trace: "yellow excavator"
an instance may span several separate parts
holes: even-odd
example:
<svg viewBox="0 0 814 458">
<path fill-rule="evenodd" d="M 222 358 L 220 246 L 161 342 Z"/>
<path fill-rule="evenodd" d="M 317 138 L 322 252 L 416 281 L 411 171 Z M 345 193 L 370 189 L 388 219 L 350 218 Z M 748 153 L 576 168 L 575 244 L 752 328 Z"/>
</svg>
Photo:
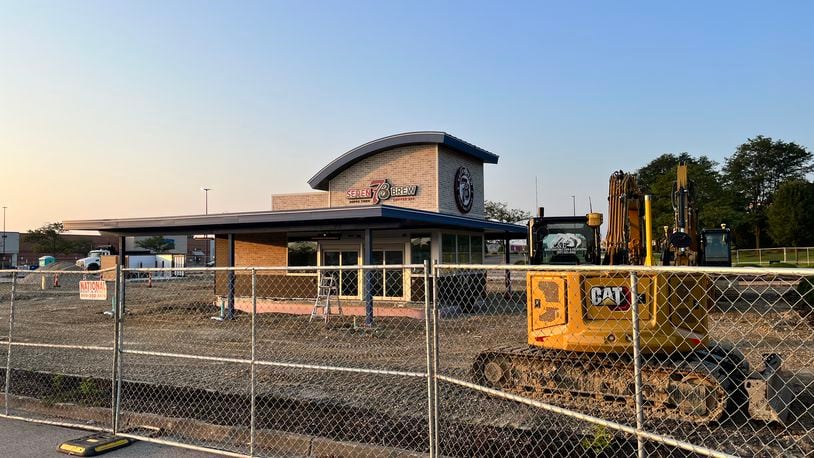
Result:
<svg viewBox="0 0 814 458">
<path fill-rule="evenodd" d="M 688 166 L 684 163 L 680 163 L 677 168 L 676 180 L 674 184 L 671 199 L 674 215 L 674 224 L 672 228 L 664 225 L 661 246 L 661 261 L 662 265 L 692 266 L 696 265 L 717 266 L 731 267 L 731 237 L 730 230 L 722 223 L 720 228 L 698 230 L 699 215 L 695 203 L 695 184 L 689 179 Z"/>
<path fill-rule="evenodd" d="M 648 262 L 644 239 L 648 239 L 643 209 L 649 204 L 637 187 L 634 175 L 616 171 L 610 178 L 608 235 L 604 241 L 606 254 L 602 256 L 600 232 L 603 216 L 597 212 L 581 216 L 544 217 L 543 209 L 529 221 L 529 252 L 531 264 L 562 265 L 562 270 L 531 271 L 527 272 L 527 311 L 528 341 L 526 345 L 501 347 L 480 352 L 473 364 L 473 375 L 476 382 L 498 389 L 574 408 L 589 406 L 617 413 L 632 406 L 634 395 L 632 298 L 638 299 L 642 361 L 642 390 L 645 409 L 649 416 L 700 423 L 719 421 L 728 415 L 747 411 L 752 418 L 770 421 L 784 421 L 787 395 L 780 392 L 783 385 L 775 376 L 781 362 L 777 355 L 768 356 L 763 372 L 751 374 L 744 356 L 730 345 L 713 342 L 708 335 L 708 311 L 713 304 L 709 294 L 710 280 L 702 273 L 639 272 L 637 291 L 632 291 L 629 272 L 568 269 L 572 265 L 641 265 Z"/>
</svg>

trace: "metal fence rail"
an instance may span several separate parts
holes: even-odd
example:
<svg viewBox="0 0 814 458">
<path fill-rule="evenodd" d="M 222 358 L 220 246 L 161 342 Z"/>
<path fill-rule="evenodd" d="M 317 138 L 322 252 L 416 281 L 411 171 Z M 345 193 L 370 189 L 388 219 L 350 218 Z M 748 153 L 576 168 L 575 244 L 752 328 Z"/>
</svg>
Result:
<svg viewBox="0 0 814 458">
<path fill-rule="evenodd" d="M 304 268 L 232 268 L 126 269 L 90 273 L 72 271 L 0 272 L 0 362 L 2 366 L 3 416 L 115 432 L 132 437 L 233 456 L 333 456 L 390 454 L 444 456 L 614 455 L 665 456 L 807 456 L 814 453 L 814 291 L 814 269 L 447 265 L 389 265 Z M 103 300 L 80 300 L 79 281 L 106 281 L 107 293 Z M 663 341 L 659 330 L 676 328 L 679 340 Z M 762 411 L 749 402 L 756 392 L 766 394 Z M 604 347 L 615 342 L 623 345 L 610 352 Z M 579 321 L 583 327 L 560 332 Z"/>
<path fill-rule="evenodd" d="M 732 257 L 733 263 L 737 265 L 769 265 L 781 263 L 790 264 L 795 264 L 799 266 L 811 266 L 814 252 L 814 248 L 810 247 L 778 247 L 774 248 L 748 249 L 741 249 L 733 250 Z"/>
</svg>

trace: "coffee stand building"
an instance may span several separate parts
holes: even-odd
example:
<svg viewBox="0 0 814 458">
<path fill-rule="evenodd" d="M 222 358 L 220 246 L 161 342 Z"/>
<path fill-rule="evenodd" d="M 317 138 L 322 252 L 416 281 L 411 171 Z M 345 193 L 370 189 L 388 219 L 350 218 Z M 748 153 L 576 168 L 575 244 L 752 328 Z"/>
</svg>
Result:
<svg viewBox="0 0 814 458">
<path fill-rule="evenodd" d="M 415 132 L 394 135 L 369 142 L 347 152 L 328 164 L 308 181 L 314 192 L 273 195 L 271 211 L 167 217 L 65 221 L 68 230 L 95 230 L 120 236 L 156 234 L 216 234 L 215 260 L 218 267 L 275 267 L 342 266 L 339 292 L 344 308 L 351 313 L 362 311 L 372 320 L 373 303 L 384 312 L 419 299 L 415 293 L 423 294 L 423 276 L 412 275 L 409 269 L 386 267 L 429 262 L 468 264 L 482 264 L 486 239 L 525 238 L 525 227 L 486 220 L 484 216 L 484 164 L 497 164 L 497 155 L 443 132 Z M 263 275 L 286 275 L 286 281 L 258 281 L 258 310 L 297 313 L 310 312 L 310 306 L 281 302 L 286 291 L 317 291 L 317 275 L 288 270 L 262 271 Z M 214 294 L 243 309 L 251 286 L 242 278 L 230 283 L 222 274 L 216 281 Z M 368 276 L 346 266 L 383 266 Z"/>
</svg>

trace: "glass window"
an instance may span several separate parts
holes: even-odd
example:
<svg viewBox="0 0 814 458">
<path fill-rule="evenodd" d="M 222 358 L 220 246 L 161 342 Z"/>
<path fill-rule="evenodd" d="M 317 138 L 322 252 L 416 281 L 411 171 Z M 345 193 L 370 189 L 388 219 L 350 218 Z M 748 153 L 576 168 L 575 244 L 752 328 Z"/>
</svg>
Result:
<svg viewBox="0 0 814 458">
<path fill-rule="evenodd" d="M 470 237 L 467 235 L 457 235 L 457 241 L 458 263 L 462 264 L 466 264 L 470 263 Z"/>
<path fill-rule="evenodd" d="M 431 261 L 431 237 L 428 235 L 413 235 L 410 242 L 411 244 L 411 264 L 423 264 L 424 261 Z"/>
<path fill-rule="evenodd" d="M 484 241 L 482 236 L 471 236 L 471 263 L 476 264 L 483 264 L 483 251 L 484 247 L 483 245 Z"/>
<path fill-rule="evenodd" d="M 448 264 L 453 264 L 457 262 L 456 250 L 456 234 L 442 234 L 442 258 L 441 262 Z"/>
<path fill-rule="evenodd" d="M 313 241 L 296 241 L 294 242 L 288 242 L 288 266 L 317 266 L 317 242 Z"/>
</svg>

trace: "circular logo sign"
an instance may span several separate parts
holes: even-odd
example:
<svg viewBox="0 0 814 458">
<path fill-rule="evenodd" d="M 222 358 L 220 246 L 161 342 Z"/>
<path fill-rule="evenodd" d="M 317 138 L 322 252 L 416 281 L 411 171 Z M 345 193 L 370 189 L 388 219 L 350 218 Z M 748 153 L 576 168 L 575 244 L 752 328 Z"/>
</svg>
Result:
<svg viewBox="0 0 814 458">
<path fill-rule="evenodd" d="M 472 208 L 474 197 L 474 186 L 471 174 L 468 168 L 462 166 L 457 171 L 455 175 L 454 190 L 456 203 L 459 209 L 463 213 L 468 213 Z"/>
</svg>

